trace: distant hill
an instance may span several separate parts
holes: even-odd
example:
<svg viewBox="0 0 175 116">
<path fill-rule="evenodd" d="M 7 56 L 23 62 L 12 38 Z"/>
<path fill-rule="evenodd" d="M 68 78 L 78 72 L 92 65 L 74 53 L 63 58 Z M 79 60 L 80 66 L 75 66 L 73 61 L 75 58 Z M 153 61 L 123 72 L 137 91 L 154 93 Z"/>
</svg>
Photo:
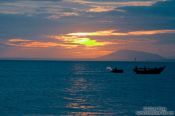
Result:
<svg viewBox="0 0 175 116">
<path fill-rule="evenodd" d="M 135 57 L 137 61 L 153 61 L 162 60 L 166 59 L 161 56 L 153 53 L 143 52 L 144 51 L 129 50 L 120 50 L 115 52 L 114 52 L 110 54 L 100 57 L 96 58 L 98 60 L 108 60 L 117 61 L 115 60 L 124 61 L 134 61 Z"/>
</svg>

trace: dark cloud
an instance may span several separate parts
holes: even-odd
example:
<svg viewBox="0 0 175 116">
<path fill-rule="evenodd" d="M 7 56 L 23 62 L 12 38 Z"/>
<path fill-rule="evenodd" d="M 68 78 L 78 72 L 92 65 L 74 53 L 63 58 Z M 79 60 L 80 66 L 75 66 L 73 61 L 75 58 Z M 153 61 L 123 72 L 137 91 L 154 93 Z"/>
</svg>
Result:
<svg viewBox="0 0 175 116">
<path fill-rule="evenodd" d="M 114 28 L 118 28 L 123 31 L 139 30 L 143 30 L 162 29 L 175 29 L 175 15 L 174 11 L 175 7 L 175 1 L 173 0 L 158 2 L 156 3 L 152 6 L 135 6 L 121 7 L 120 10 L 121 10 L 120 12 L 117 8 L 116 10 L 104 13 L 99 13 L 95 15 L 102 18 L 104 15 L 104 17 L 108 17 L 108 19 L 113 21 L 114 22 L 109 24 L 109 25 Z"/>
<path fill-rule="evenodd" d="M 162 1 L 158 2 L 151 6 L 136 6 L 138 7 L 133 6 L 129 6 L 121 8 L 121 9 L 125 10 L 129 13 L 131 13 L 141 15 L 151 15 L 156 16 L 154 15 L 159 16 L 174 17 L 175 17 L 174 8 L 175 10 L 175 0 L 168 0 L 166 1 Z"/>
</svg>

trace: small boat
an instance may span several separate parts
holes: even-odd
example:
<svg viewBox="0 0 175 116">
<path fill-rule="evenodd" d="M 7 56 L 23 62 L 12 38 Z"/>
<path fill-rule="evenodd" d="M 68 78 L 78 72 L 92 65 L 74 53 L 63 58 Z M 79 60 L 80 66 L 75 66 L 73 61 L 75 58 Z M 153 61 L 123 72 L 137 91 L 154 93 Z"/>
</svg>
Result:
<svg viewBox="0 0 175 116">
<path fill-rule="evenodd" d="M 160 74 L 166 67 L 165 66 L 152 68 L 148 68 L 144 67 L 145 68 L 138 68 L 137 66 L 132 70 L 137 74 Z"/>
<path fill-rule="evenodd" d="M 122 69 L 118 69 L 116 66 L 115 68 L 107 67 L 107 70 L 111 71 L 109 72 L 118 73 L 123 73 L 125 71 Z"/>
</svg>

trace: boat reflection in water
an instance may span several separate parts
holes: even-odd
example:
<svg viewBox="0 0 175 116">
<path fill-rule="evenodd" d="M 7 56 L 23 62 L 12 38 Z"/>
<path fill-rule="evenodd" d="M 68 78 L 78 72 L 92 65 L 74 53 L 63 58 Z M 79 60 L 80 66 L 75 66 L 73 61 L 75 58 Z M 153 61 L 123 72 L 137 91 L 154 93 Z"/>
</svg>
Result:
<svg viewBox="0 0 175 116">
<path fill-rule="evenodd" d="M 163 66 L 161 67 L 149 68 L 146 67 L 142 68 L 138 68 L 137 66 L 132 70 L 137 74 L 159 74 L 167 67 Z"/>
</svg>

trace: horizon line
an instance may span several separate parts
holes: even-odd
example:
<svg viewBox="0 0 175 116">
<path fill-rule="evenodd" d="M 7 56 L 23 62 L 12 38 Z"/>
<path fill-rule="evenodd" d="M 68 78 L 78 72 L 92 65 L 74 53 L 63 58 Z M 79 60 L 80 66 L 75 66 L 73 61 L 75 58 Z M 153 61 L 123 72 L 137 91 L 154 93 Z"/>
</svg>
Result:
<svg viewBox="0 0 175 116">
<path fill-rule="evenodd" d="M 136 60 L 138 61 L 132 60 L 108 60 L 100 59 L 102 60 L 90 58 L 84 59 L 86 58 L 74 58 L 70 59 L 66 58 L 65 59 L 53 58 L 0 58 L 0 61 L 6 60 L 11 61 L 15 60 L 20 61 L 98 61 L 96 62 L 100 61 L 98 62 L 102 61 L 100 62 L 105 61 L 111 62 L 109 61 L 114 62 L 175 62 L 175 59 L 167 59 L 153 60 Z"/>
</svg>

